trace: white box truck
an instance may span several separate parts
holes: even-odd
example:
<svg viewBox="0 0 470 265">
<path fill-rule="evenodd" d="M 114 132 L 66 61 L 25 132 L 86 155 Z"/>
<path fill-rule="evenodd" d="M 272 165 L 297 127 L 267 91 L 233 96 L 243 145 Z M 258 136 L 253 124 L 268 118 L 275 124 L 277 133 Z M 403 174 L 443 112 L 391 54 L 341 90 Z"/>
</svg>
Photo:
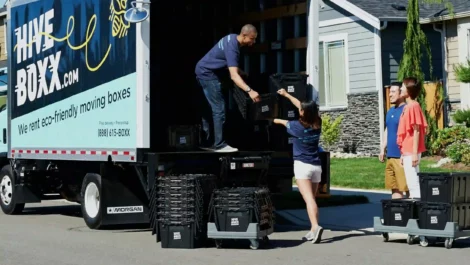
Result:
<svg viewBox="0 0 470 265">
<path fill-rule="evenodd" d="M 5 214 L 17 214 L 22 212 L 26 203 L 36 203 L 59 196 L 70 201 L 80 203 L 84 220 L 88 227 L 96 229 L 107 225 L 133 223 L 149 223 L 149 202 L 155 177 L 161 165 L 181 159 L 192 158 L 201 166 L 205 157 L 222 156 L 205 152 L 183 153 L 163 153 L 151 143 L 165 127 L 151 105 L 168 100 L 160 97 L 160 91 L 172 88 L 162 81 L 158 73 L 162 67 L 171 67 L 170 62 L 159 61 L 152 53 L 159 54 L 176 51 L 158 51 L 160 41 L 172 41 L 159 33 L 160 27 L 172 27 L 184 34 L 184 25 L 165 25 L 159 17 L 150 18 L 156 14 L 162 14 L 163 1 L 148 3 L 123 0 L 9 0 L 8 4 L 7 31 L 8 66 L 8 89 L 1 92 L 5 102 L 0 110 L 0 120 L 3 136 L 1 142 L 0 206 Z M 317 31 L 309 30 L 309 55 L 318 50 Z M 307 60 L 311 82 L 315 88 L 315 66 L 318 55 Z M 143 17 L 131 22 L 126 14 L 138 10 Z M 310 13 L 318 14 L 318 3 L 314 0 L 308 9 Z M 318 17 L 309 19 L 309 28 L 314 29 Z M 192 47 L 188 46 L 182 53 L 191 54 Z M 180 61 L 172 65 L 192 63 L 191 69 L 195 63 Z M 186 72 L 187 76 L 182 78 L 194 78 L 192 72 Z M 206 6 L 218 1 L 202 1 Z M 287 168 L 286 174 L 291 178 L 292 170 Z M 166 8 L 172 3 L 165 3 Z"/>
</svg>

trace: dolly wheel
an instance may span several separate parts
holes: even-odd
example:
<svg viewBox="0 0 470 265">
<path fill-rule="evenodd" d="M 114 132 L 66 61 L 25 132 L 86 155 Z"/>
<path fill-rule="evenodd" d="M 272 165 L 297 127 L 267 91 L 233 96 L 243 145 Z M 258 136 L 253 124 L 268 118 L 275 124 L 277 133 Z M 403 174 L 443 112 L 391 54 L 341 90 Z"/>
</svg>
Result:
<svg viewBox="0 0 470 265">
<path fill-rule="evenodd" d="M 406 242 L 410 245 L 413 245 L 415 237 L 412 235 L 408 235 L 407 238 Z"/>
<path fill-rule="evenodd" d="M 270 240 L 268 236 L 264 236 L 262 239 L 263 243 L 265 244 L 269 244 L 270 242 Z"/>
<path fill-rule="evenodd" d="M 222 241 L 220 240 L 215 240 L 215 244 L 217 249 L 221 249 L 222 247 Z"/>
<path fill-rule="evenodd" d="M 429 244 L 429 242 L 427 238 L 423 236 L 421 236 L 420 239 L 420 245 L 423 247 L 427 247 Z"/>
<path fill-rule="evenodd" d="M 388 242 L 389 240 L 389 234 L 387 233 L 382 233 L 383 239 L 384 242 Z"/>
<path fill-rule="evenodd" d="M 454 239 L 452 238 L 449 238 L 445 239 L 445 243 L 444 241 L 446 249 L 451 249 L 453 244 Z"/>
<path fill-rule="evenodd" d="M 250 240 L 250 247 L 251 249 L 256 250 L 259 248 L 259 240 L 252 240 L 254 239 Z"/>
</svg>

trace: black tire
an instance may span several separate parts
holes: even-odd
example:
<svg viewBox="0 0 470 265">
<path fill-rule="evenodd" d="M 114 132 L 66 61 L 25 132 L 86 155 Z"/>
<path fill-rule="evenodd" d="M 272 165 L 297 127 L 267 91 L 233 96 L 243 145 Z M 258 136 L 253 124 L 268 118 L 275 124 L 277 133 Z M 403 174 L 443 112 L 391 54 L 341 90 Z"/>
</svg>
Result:
<svg viewBox="0 0 470 265">
<path fill-rule="evenodd" d="M 8 215 L 13 215 L 22 213 L 23 209 L 24 209 L 25 205 L 24 203 L 17 203 L 17 198 L 15 186 L 16 180 L 10 165 L 6 165 L 1 169 L 0 178 L 0 192 L 2 195 L 0 198 L 0 206 L 3 212 Z"/>
<path fill-rule="evenodd" d="M 87 226 L 91 229 L 98 229 L 102 227 L 102 215 L 101 184 L 101 176 L 97 174 L 87 174 L 84 179 L 82 185 L 80 197 L 81 197 L 81 209 L 83 218 Z M 95 189 L 99 198 L 95 209 L 91 203 L 93 199 L 91 197 L 88 200 L 86 196 L 90 196 L 95 194 Z M 87 188 L 90 189 L 88 195 L 87 192 Z"/>
</svg>

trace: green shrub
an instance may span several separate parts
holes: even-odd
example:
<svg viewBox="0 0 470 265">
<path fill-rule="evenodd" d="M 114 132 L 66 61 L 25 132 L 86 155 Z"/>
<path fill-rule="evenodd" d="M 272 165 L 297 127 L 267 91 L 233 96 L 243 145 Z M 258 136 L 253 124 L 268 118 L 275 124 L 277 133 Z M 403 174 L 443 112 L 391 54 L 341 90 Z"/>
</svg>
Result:
<svg viewBox="0 0 470 265">
<path fill-rule="evenodd" d="M 334 121 L 329 115 L 322 115 L 322 125 L 321 140 L 325 145 L 327 150 L 325 151 L 330 151 L 331 146 L 333 146 L 339 139 L 341 131 L 341 124 L 343 119 L 342 115 L 338 116 Z"/>
<path fill-rule="evenodd" d="M 470 83 L 470 60 L 468 60 L 466 64 L 458 64 L 454 66 L 454 69 L 457 81 L 459 82 L 466 83 Z"/>
<path fill-rule="evenodd" d="M 454 163 L 459 163 L 461 162 L 467 165 L 470 164 L 470 140 L 468 139 L 464 139 L 466 140 L 462 140 L 454 142 L 447 147 L 445 151 L 446 156 L 452 159 Z"/>
<path fill-rule="evenodd" d="M 456 123 L 463 124 L 468 128 L 470 128 L 470 109 L 466 109 L 468 110 L 457 110 L 453 116 L 453 118 Z"/>
<path fill-rule="evenodd" d="M 438 155 L 444 155 L 447 147 L 453 143 L 462 141 L 466 139 L 470 138 L 470 129 L 463 126 L 455 126 L 451 127 L 438 130 L 438 131 L 436 140 L 432 143 L 431 148 L 431 153 Z"/>
</svg>

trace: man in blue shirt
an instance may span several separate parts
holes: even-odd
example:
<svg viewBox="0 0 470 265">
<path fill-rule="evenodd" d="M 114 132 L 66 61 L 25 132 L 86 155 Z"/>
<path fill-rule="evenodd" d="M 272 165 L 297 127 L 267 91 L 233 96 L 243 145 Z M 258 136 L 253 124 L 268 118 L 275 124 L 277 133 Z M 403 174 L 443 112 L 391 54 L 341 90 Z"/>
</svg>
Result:
<svg viewBox="0 0 470 265">
<path fill-rule="evenodd" d="M 240 34 L 230 34 L 222 38 L 215 45 L 197 64 L 195 68 L 195 73 L 198 81 L 203 90 L 207 102 L 204 102 L 204 106 L 202 123 L 205 134 L 202 145 L 202 149 L 211 150 L 218 152 L 235 152 L 239 150 L 226 144 L 223 135 L 223 128 L 225 121 L 225 103 L 221 87 L 221 81 L 223 76 L 227 74 L 227 67 L 231 79 L 238 87 L 246 92 L 254 102 L 259 101 L 259 94 L 248 86 L 241 77 L 244 73 L 239 67 L 239 61 L 240 47 L 251 46 L 254 44 L 257 37 L 257 30 L 253 25 L 247 24 L 241 30 Z M 213 141 L 211 140 L 210 124 L 212 120 L 214 133 Z"/>
<path fill-rule="evenodd" d="M 397 144 L 397 133 L 400 117 L 405 105 L 405 99 L 400 96 L 400 87 L 403 85 L 399 82 L 395 82 L 391 84 L 389 97 L 392 104 L 394 104 L 386 114 L 386 128 L 384 133 L 384 137 L 379 158 L 381 162 L 385 162 L 385 149 L 387 160 L 385 172 L 385 188 L 392 190 L 392 199 L 403 198 L 404 191 L 408 195 L 409 191 L 407 185 L 404 170 L 400 162 L 401 153 Z"/>
</svg>

